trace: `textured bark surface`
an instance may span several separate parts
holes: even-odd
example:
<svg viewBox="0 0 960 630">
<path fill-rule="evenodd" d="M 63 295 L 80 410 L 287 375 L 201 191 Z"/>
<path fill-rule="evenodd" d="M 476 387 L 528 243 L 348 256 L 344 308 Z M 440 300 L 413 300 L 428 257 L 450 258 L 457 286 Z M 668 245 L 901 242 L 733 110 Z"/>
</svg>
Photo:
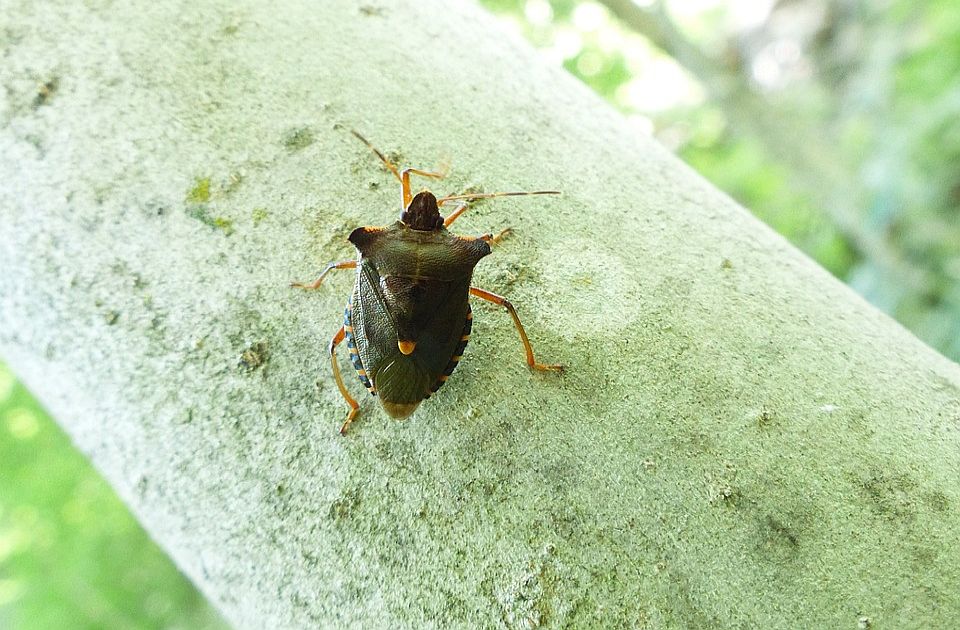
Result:
<svg viewBox="0 0 960 630">
<path fill-rule="evenodd" d="M 172 2 L 128 8 L 125 3 L 11 0 L 0 20 L 0 351 L 109 479 L 154 536 L 232 621 L 242 627 L 553 627 L 603 624 L 610 627 L 949 627 L 960 615 L 960 370 L 868 305 L 650 140 L 630 133 L 621 118 L 562 71 L 541 66 L 533 53 L 471 4 L 439 2 Z M 354 255 L 344 238 L 355 225 L 391 223 L 397 215 L 398 187 L 348 129 L 358 129 L 405 165 L 429 168 L 449 160 L 452 174 L 437 191 L 561 188 L 565 196 L 481 202 L 456 224 L 461 232 L 514 231 L 478 268 L 475 283 L 512 298 L 541 357 L 570 366 L 564 377 L 528 373 L 508 315 L 476 303 L 473 340 L 453 379 L 406 422 L 388 420 L 368 395 L 350 436 L 336 435 L 346 409 L 331 379 L 325 346 L 341 320 L 352 272 L 341 272 L 314 294 L 290 290 L 287 281 L 311 279 L 326 262 Z"/>
</svg>

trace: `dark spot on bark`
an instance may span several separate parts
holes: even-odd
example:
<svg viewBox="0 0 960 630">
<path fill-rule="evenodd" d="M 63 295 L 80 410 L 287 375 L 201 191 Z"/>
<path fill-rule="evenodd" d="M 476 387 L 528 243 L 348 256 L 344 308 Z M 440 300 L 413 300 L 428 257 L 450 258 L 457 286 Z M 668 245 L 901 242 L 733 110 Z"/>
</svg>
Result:
<svg viewBox="0 0 960 630">
<path fill-rule="evenodd" d="M 770 410 L 766 408 L 762 408 L 759 413 L 757 417 L 757 423 L 760 428 L 768 428 L 774 423 L 775 419 L 775 414 Z"/>
<path fill-rule="evenodd" d="M 763 517 L 759 523 L 759 538 L 757 548 L 757 552 L 764 561 L 776 564 L 794 560 L 800 551 L 799 536 L 793 525 L 784 519 L 784 515 L 768 515 Z"/>
<path fill-rule="evenodd" d="M 797 547 L 799 544 L 797 535 L 784 523 L 775 517 L 768 515 L 764 521 L 771 535 L 767 537 L 772 541 L 777 541 L 788 544 L 791 547 Z"/>
<path fill-rule="evenodd" d="M 148 217 L 157 217 L 165 215 L 169 208 L 162 201 L 156 200 L 152 200 L 144 203 L 142 209 L 144 214 Z"/>
<path fill-rule="evenodd" d="M 895 519 L 910 520 L 915 517 L 915 505 L 913 495 L 916 484 L 908 476 L 879 472 L 864 480 L 860 480 L 858 485 L 868 501 L 870 506 L 879 514 L 887 518 Z"/>
<path fill-rule="evenodd" d="M 269 358 L 268 344 L 264 341 L 257 341 L 246 348 L 240 356 L 239 365 L 249 371 L 255 370 L 263 366 Z"/>
<path fill-rule="evenodd" d="M 228 236 L 232 234 L 234 230 L 232 221 L 224 217 L 212 216 L 207 205 L 203 204 L 198 204 L 187 207 L 186 212 L 188 216 L 212 228 L 218 229 Z"/>
<path fill-rule="evenodd" d="M 329 515 L 332 520 L 339 521 L 349 518 L 354 511 L 359 507 L 360 501 L 359 493 L 354 489 L 349 490 L 340 497 L 332 502 L 329 509 Z"/>
<path fill-rule="evenodd" d="M 950 506 L 949 498 L 942 492 L 938 490 L 925 492 L 921 496 L 923 503 L 933 511 L 939 513 L 944 513 L 948 511 Z"/>
<path fill-rule="evenodd" d="M 312 131 L 307 127 L 300 127 L 290 129 L 283 135 L 282 142 L 287 149 L 292 152 L 301 150 L 313 143 L 315 139 Z"/>
<path fill-rule="evenodd" d="M 32 103 L 33 108 L 36 109 L 47 104 L 59 88 L 59 77 L 54 77 L 37 87 L 37 92 Z"/>
</svg>

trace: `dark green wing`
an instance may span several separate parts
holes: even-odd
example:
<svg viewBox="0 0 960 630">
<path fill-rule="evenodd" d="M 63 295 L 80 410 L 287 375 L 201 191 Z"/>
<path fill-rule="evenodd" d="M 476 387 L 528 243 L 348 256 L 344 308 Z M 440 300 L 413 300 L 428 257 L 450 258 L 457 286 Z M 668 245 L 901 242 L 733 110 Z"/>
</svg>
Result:
<svg viewBox="0 0 960 630">
<path fill-rule="evenodd" d="M 448 369 L 452 359 L 460 349 L 468 310 L 469 277 L 452 281 L 420 278 L 416 279 L 391 277 L 383 281 L 374 265 L 368 260 L 361 260 L 361 267 L 354 290 L 352 313 L 354 337 L 362 364 L 382 401 L 397 403 L 415 403 L 425 398 Z M 403 355 L 396 344 L 401 335 L 417 343 L 414 353 Z"/>
</svg>

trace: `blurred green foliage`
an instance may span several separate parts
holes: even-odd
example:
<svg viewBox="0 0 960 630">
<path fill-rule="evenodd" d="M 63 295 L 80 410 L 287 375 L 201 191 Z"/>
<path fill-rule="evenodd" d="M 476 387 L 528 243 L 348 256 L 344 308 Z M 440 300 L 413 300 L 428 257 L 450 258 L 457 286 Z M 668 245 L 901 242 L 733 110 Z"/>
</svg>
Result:
<svg viewBox="0 0 960 630">
<path fill-rule="evenodd" d="M 697 170 L 830 270 L 946 355 L 960 360 L 960 15 L 960 5 L 953 0 L 774 0 L 621 1 L 615 0 L 481 0 L 543 52 L 547 62 L 561 65 L 623 112 L 641 133 L 652 133 Z M 0 365 L 0 628 L 221 628 L 223 623 L 148 537 L 64 435 Z"/>
<path fill-rule="evenodd" d="M 11 630 L 47 629 L 218 629 L 227 627 L 201 596 L 151 540 L 113 492 L 10 372 L 0 363 L 0 628 Z"/>
<path fill-rule="evenodd" d="M 960 4 L 947 0 L 919 3 L 901 0 L 482 0 L 483 4 L 539 48 L 549 62 L 561 64 L 637 123 L 641 132 L 652 133 L 687 162 L 836 275 L 948 357 L 960 359 L 960 39 Z"/>
</svg>

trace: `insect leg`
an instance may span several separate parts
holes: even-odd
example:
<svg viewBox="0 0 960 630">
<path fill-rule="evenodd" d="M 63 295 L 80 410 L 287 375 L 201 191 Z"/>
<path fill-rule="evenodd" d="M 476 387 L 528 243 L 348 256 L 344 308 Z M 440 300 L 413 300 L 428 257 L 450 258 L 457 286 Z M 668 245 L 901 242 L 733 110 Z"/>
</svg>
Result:
<svg viewBox="0 0 960 630">
<path fill-rule="evenodd" d="M 563 371 L 563 365 L 545 364 L 537 363 L 534 358 L 533 350 L 523 326 L 515 309 L 511 303 L 505 298 L 496 294 L 476 287 L 470 287 L 470 294 L 506 308 L 511 316 L 519 334 L 525 350 L 526 356 L 526 361 L 529 367 L 543 371 Z"/>
<path fill-rule="evenodd" d="M 451 224 L 462 214 L 468 209 L 469 203 L 460 203 L 457 207 L 444 221 L 444 227 L 447 227 Z M 497 235 L 489 234 L 481 235 L 481 239 L 493 244 L 498 244 L 501 239 L 507 234 L 511 232 L 513 229 L 508 227 L 500 231 Z"/>
<path fill-rule="evenodd" d="M 356 400 L 351 397 L 344 384 L 336 358 L 335 349 L 345 339 L 345 330 L 342 326 L 330 342 L 329 349 L 334 377 L 339 390 L 346 401 L 351 408 L 345 421 L 339 431 L 341 435 L 345 434 L 347 429 L 359 411 L 359 406 Z"/>
<path fill-rule="evenodd" d="M 401 171 L 402 197 L 403 208 L 406 209 L 409 205 L 412 198 L 412 194 L 410 188 L 410 173 L 437 179 L 442 179 L 446 174 L 440 173 L 432 172 L 414 168 L 406 168 Z"/>
<path fill-rule="evenodd" d="M 479 237 L 480 239 L 492 244 L 498 244 L 501 239 L 506 235 L 513 231 L 509 227 L 502 230 L 496 235 L 490 234 L 485 234 Z"/>
<path fill-rule="evenodd" d="M 348 261 L 334 262 L 329 263 L 317 279 L 311 283 L 292 282 L 289 286 L 310 290 L 314 290 L 319 288 L 327 274 L 334 269 L 347 269 L 356 268 L 357 260 L 346 260 Z"/>
<path fill-rule="evenodd" d="M 451 224 L 462 214 L 466 211 L 468 207 L 468 203 L 460 203 L 458 207 L 445 218 L 444 223 L 444 227 L 447 227 Z"/>
</svg>

